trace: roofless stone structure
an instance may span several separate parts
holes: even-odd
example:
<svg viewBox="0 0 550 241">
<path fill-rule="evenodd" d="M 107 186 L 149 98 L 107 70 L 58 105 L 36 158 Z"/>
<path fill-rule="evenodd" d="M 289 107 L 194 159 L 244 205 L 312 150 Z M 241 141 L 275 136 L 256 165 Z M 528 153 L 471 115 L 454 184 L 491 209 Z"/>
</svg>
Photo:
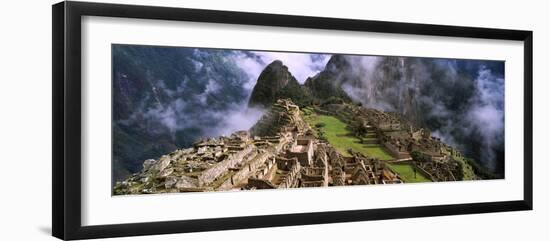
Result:
<svg viewBox="0 0 550 241">
<path fill-rule="evenodd" d="M 311 127 L 304 121 L 299 107 L 287 99 L 279 99 L 250 131 L 239 131 L 227 136 L 199 140 L 190 148 L 180 149 L 159 158 L 144 161 L 142 171 L 134 174 L 122 182 L 117 182 L 114 188 L 114 195 L 209 191 L 243 190 L 334 186 L 403 183 L 398 175 L 375 160 L 359 155 L 345 157 L 326 142 L 318 139 L 312 135 Z"/>
</svg>

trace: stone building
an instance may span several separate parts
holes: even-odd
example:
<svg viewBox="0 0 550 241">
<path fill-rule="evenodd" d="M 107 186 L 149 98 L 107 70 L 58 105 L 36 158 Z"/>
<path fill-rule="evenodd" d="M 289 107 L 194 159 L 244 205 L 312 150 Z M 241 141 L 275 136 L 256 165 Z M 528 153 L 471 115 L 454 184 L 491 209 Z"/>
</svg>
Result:
<svg viewBox="0 0 550 241">
<path fill-rule="evenodd" d="M 289 100 L 278 100 L 262 119 L 248 131 L 237 131 L 228 136 L 202 139 L 194 143 L 191 148 L 180 149 L 159 158 L 144 161 L 142 171 L 132 175 L 122 182 L 117 182 L 113 190 L 114 194 L 138 194 L 180 192 L 219 191 L 286 188 L 339 186 L 348 185 L 366 185 L 388 183 L 399 183 L 399 176 L 388 169 L 379 161 L 353 152 L 351 157 L 344 156 L 329 144 L 314 137 L 311 127 L 303 120 L 300 109 Z M 394 116 L 376 112 L 371 112 L 377 114 L 379 121 L 368 129 L 378 134 L 382 139 L 385 135 L 375 126 L 390 123 L 390 129 L 398 126 L 393 126 Z M 443 178 L 442 174 L 433 174 L 438 178 Z M 389 143 L 395 144 L 394 139 L 389 138 Z M 400 139 L 397 148 L 402 148 Z M 360 114 L 358 108 L 353 110 Z M 425 166 L 428 170 L 432 167 Z"/>
<path fill-rule="evenodd" d="M 313 156 L 314 152 L 313 145 L 313 140 L 308 138 L 306 138 L 298 137 L 294 142 L 291 148 L 287 151 L 286 155 L 289 157 L 296 157 L 302 166 L 311 166 L 313 161 Z"/>
</svg>

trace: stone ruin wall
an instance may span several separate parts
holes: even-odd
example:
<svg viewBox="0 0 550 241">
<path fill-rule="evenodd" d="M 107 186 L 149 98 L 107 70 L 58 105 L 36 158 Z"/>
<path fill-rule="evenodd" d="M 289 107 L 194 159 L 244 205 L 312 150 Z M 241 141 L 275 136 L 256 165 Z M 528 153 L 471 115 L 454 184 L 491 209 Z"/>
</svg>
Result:
<svg viewBox="0 0 550 241">
<path fill-rule="evenodd" d="M 308 168 L 304 168 L 302 173 L 301 174 L 302 187 L 315 187 L 328 186 L 328 168 L 326 167 L 310 167 Z"/>
<path fill-rule="evenodd" d="M 290 158 L 295 157 L 296 157 L 302 166 L 310 166 L 313 158 L 314 151 L 313 147 L 313 143 L 309 140 L 296 140 L 296 144 L 295 142 L 294 145 L 301 146 L 305 146 L 306 150 L 307 151 L 293 152 L 291 149 L 287 151 L 286 155 Z"/>
<path fill-rule="evenodd" d="M 212 167 L 202 172 L 198 178 L 199 182 L 199 186 L 203 186 L 207 185 L 211 183 L 218 177 L 224 173 L 230 168 L 232 168 L 243 161 L 243 158 L 256 148 L 252 145 L 247 145 L 243 150 L 233 154 L 231 154 L 224 160 L 216 164 Z"/>
<path fill-rule="evenodd" d="M 263 179 L 254 178 L 250 178 L 249 177 L 248 182 L 251 186 L 258 187 L 258 189 L 274 189 L 279 188 L 275 186 L 268 181 Z"/>
<path fill-rule="evenodd" d="M 232 189 L 236 185 L 245 182 L 249 177 L 253 176 L 255 172 L 262 164 L 267 162 L 268 158 L 273 157 L 268 153 L 264 152 L 260 153 L 253 158 L 253 160 L 244 166 L 238 171 L 235 173 L 218 188 L 218 190 L 228 190 Z"/>
<path fill-rule="evenodd" d="M 411 157 L 407 152 L 403 152 L 399 151 L 399 148 L 389 142 L 383 142 L 384 147 L 391 153 L 394 158 L 400 159 L 404 159 L 411 158 Z"/>
<path fill-rule="evenodd" d="M 257 175 L 255 176 L 266 180 L 273 180 L 277 173 L 277 168 L 273 168 L 276 167 L 276 161 L 277 157 L 273 156 L 274 157 L 270 157 L 265 164 L 266 165 L 262 165 L 261 174 Z"/>
<path fill-rule="evenodd" d="M 233 186 L 244 182 L 255 174 L 255 173 L 264 163 L 268 165 L 269 158 L 273 158 L 273 153 L 278 153 L 283 147 L 285 145 L 289 143 L 289 141 L 287 138 L 281 137 L 279 142 L 265 150 L 254 149 L 260 152 L 249 162 L 239 170 L 235 173 L 230 178 L 220 185 L 219 190 L 229 190 L 233 188 Z M 276 162 L 272 161 L 272 166 Z"/>
<path fill-rule="evenodd" d="M 284 146 L 288 144 L 292 139 L 292 135 L 288 133 L 281 133 L 281 135 L 278 143 L 275 144 L 273 148 L 274 148 L 274 153 L 278 153 L 282 151 Z"/>
<path fill-rule="evenodd" d="M 300 164 L 297 160 L 289 162 L 285 160 L 284 162 L 282 161 L 277 161 L 277 168 L 281 169 L 285 169 L 289 170 L 285 181 L 280 183 L 278 187 L 279 188 L 289 188 L 296 187 L 297 185 L 298 180 L 300 177 L 300 168 L 301 170 Z"/>
<path fill-rule="evenodd" d="M 435 178 L 428 172 L 422 168 L 417 166 L 413 165 L 413 168 L 416 168 L 418 172 L 422 174 L 426 177 L 428 177 L 431 181 L 435 181 Z"/>
</svg>

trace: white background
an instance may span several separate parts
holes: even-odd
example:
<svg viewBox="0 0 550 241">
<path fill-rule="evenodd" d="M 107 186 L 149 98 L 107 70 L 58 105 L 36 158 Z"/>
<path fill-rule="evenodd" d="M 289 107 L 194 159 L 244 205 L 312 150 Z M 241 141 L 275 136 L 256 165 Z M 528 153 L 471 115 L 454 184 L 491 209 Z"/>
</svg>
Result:
<svg viewBox="0 0 550 241">
<path fill-rule="evenodd" d="M 363 1 L 343 0 L 330 2 L 281 0 L 277 1 L 194 1 L 139 1 L 144 4 L 168 4 L 186 7 L 308 15 L 461 25 L 488 27 L 530 29 L 535 31 L 534 46 L 534 99 L 535 103 L 534 136 L 534 175 L 535 211 L 427 218 L 306 226 L 155 236 L 154 240 L 179 240 L 183 239 L 200 240 L 238 239 L 247 240 L 293 240 L 299 238 L 314 238 L 322 240 L 335 240 L 350 236 L 363 236 L 369 239 L 408 240 L 457 240 L 472 239 L 503 240 L 548 239 L 547 221 L 550 217 L 550 196 L 546 174 L 550 164 L 545 155 L 545 135 L 550 134 L 548 124 L 550 120 L 545 103 L 550 102 L 547 92 L 549 86 L 545 72 L 547 68 L 550 38 L 550 26 L 547 15 L 548 6 L 543 6 L 543 1 L 533 2 L 525 1 L 509 4 L 502 1 L 459 1 L 445 3 L 438 1 L 377 1 L 369 3 Z M 2 36 L 0 48 L 1 83 L 0 102 L 2 113 L 0 121 L 0 136 L 2 156 L 2 195 L 0 203 L 0 240 L 53 240 L 49 235 L 51 228 L 51 87 L 51 1 L 13 1 L 3 5 L 0 11 Z M 132 237 L 124 240 L 150 240 L 154 237 Z M 138 1 L 119 1 L 127 3 L 135 3 Z"/>
</svg>

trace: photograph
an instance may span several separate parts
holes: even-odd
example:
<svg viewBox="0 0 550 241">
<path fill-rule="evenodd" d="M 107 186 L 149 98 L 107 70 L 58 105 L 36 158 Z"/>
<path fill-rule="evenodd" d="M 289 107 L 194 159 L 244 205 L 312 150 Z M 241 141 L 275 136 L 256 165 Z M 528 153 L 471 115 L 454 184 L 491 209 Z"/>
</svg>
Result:
<svg viewBox="0 0 550 241">
<path fill-rule="evenodd" d="M 222 0 L 188 1 L 126 0 L 27 0 L 6 2 L 2 9 L 2 109 L 2 192 L 0 241 L 22 240 L 41 241 L 63 240 L 208 241 L 228 240 L 249 241 L 334 241 L 356 236 L 358 240 L 440 241 L 467 240 L 544 240 L 549 234 L 550 207 L 548 145 L 550 138 L 550 83 L 545 71 L 550 51 L 550 23 L 544 2 L 504 1 L 462 1 L 452 5 L 437 1 L 310 1 L 282 0 L 274 1 Z"/>
<path fill-rule="evenodd" d="M 357 185 L 376 185 L 488 180 L 505 178 L 504 112 L 505 61 L 497 60 L 437 58 L 422 56 L 388 56 L 341 53 L 317 53 L 173 46 L 134 45 L 113 43 L 111 47 L 112 142 L 111 195 L 127 195 L 296 188 L 322 188 Z"/>
</svg>

